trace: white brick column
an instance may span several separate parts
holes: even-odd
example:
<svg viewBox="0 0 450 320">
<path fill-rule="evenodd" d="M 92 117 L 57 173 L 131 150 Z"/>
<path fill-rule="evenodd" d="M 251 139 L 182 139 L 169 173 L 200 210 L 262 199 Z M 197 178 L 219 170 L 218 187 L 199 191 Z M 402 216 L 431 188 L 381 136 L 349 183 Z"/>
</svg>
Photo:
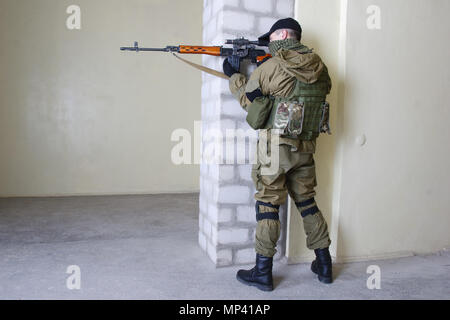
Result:
<svg viewBox="0 0 450 320">
<path fill-rule="evenodd" d="M 254 195 L 255 191 L 251 178 L 251 164 L 237 164 L 236 155 L 232 156 L 233 164 L 226 161 L 230 154 L 223 152 L 224 164 L 205 164 L 205 154 L 216 145 L 209 133 L 215 131 L 225 136 L 227 129 L 237 129 L 252 130 L 245 121 L 246 114 L 229 91 L 228 81 L 203 73 L 202 94 L 202 146 L 203 158 L 200 167 L 200 181 L 199 244 L 217 266 L 252 263 L 255 259 L 254 240 L 256 223 Z M 203 27 L 203 45 L 223 45 L 226 39 L 241 37 L 256 40 L 258 36 L 268 31 L 277 19 L 294 16 L 294 0 L 204 0 Z M 286 205 L 281 207 L 280 216 L 282 231 L 275 258 L 283 257 L 285 252 L 286 226 Z M 204 55 L 202 64 L 221 71 L 224 58 Z M 254 130 L 252 141 L 256 141 L 257 134 Z M 254 144 L 250 149 L 247 141 L 247 150 L 254 150 Z M 238 149 L 235 154 L 246 152 Z"/>
</svg>

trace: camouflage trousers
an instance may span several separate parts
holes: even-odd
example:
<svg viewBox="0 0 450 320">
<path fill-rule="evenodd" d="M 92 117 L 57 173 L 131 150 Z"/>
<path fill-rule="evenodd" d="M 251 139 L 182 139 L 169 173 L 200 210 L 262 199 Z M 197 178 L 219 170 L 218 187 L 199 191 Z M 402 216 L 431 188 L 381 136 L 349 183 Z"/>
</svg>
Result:
<svg viewBox="0 0 450 320">
<path fill-rule="evenodd" d="M 276 244 L 280 236 L 279 206 L 286 203 L 288 193 L 295 203 L 298 210 L 302 217 L 306 238 L 307 246 L 310 250 L 329 247 L 331 242 L 329 237 L 327 224 L 314 199 L 316 183 L 315 163 L 313 155 L 315 151 L 315 141 L 303 141 L 295 139 L 278 138 L 273 141 L 269 132 L 268 139 L 261 139 L 261 133 L 257 147 L 257 160 L 252 169 L 252 178 L 257 191 L 255 195 L 256 205 L 256 217 L 257 223 L 255 241 L 255 251 L 263 256 L 272 257 L 276 252 Z M 279 146 L 275 150 L 274 146 Z"/>
</svg>

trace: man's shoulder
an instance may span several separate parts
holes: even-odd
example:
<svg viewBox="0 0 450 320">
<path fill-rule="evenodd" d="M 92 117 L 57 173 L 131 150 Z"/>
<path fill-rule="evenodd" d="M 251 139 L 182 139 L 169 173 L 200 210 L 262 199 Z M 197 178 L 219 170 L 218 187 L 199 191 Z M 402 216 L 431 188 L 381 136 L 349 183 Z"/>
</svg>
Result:
<svg viewBox="0 0 450 320">
<path fill-rule="evenodd" d="M 282 61 L 277 57 L 271 57 L 255 69 L 252 75 L 254 74 L 254 75 L 259 77 L 270 76 L 274 74 L 280 67 L 280 65 Z"/>
<path fill-rule="evenodd" d="M 258 67 L 259 69 L 260 67 L 262 71 L 267 72 L 277 68 L 282 62 L 282 61 L 279 57 L 275 56 L 274 56 L 270 58 L 265 62 Z"/>
</svg>

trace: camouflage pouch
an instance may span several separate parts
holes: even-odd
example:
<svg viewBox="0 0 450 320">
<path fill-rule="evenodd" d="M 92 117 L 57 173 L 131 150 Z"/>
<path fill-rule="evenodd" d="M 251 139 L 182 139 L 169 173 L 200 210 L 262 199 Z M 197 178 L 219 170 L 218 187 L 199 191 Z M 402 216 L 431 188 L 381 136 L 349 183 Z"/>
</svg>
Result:
<svg viewBox="0 0 450 320">
<path fill-rule="evenodd" d="M 303 126 L 304 112 L 304 102 L 279 102 L 276 108 L 273 124 L 273 131 L 281 135 L 290 136 L 297 136 L 301 134 Z"/>
</svg>

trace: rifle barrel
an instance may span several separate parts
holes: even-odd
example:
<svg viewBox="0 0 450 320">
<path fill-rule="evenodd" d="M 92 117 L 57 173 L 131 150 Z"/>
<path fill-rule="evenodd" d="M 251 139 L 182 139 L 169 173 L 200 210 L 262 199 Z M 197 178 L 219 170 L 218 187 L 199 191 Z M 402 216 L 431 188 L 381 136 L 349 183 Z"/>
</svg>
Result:
<svg viewBox="0 0 450 320">
<path fill-rule="evenodd" d="M 138 50 L 143 51 L 169 51 L 169 49 L 167 48 L 141 48 Z"/>
<path fill-rule="evenodd" d="M 151 48 L 133 47 L 121 47 L 120 50 L 125 51 L 161 51 L 166 52 L 171 51 L 167 48 Z"/>
<path fill-rule="evenodd" d="M 136 40 L 133 47 L 120 47 L 120 50 L 125 51 L 137 51 L 135 52 L 144 51 L 155 51 L 170 52 L 174 51 L 178 52 L 179 51 L 179 47 L 177 46 L 168 46 L 164 48 L 145 48 L 139 47 L 138 43 Z"/>
</svg>

